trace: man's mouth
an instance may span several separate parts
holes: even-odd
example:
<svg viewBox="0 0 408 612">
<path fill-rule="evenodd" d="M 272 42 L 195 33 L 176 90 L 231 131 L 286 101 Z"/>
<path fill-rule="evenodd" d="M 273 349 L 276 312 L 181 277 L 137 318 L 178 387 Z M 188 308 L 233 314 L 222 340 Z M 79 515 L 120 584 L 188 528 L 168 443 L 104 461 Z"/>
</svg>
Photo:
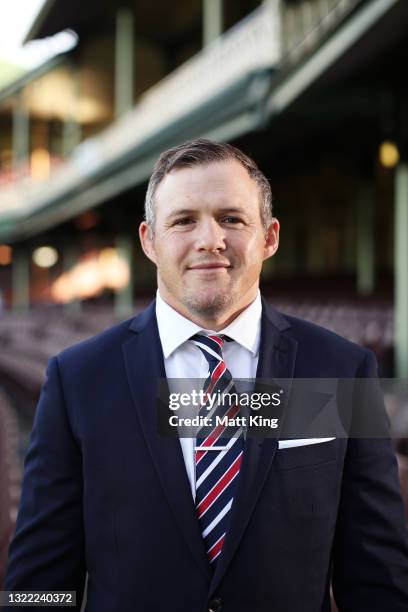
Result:
<svg viewBox="0 0 408 612">
<path fill-rule="evenodd" d="M 219 263 L 209 262 L 207 263 L 203 262 L 205 263 L 195 264 L 188 267 L 189 270 L 213 270 L 230 268 L 232 266 L 228 263 Z"/>
</svg>

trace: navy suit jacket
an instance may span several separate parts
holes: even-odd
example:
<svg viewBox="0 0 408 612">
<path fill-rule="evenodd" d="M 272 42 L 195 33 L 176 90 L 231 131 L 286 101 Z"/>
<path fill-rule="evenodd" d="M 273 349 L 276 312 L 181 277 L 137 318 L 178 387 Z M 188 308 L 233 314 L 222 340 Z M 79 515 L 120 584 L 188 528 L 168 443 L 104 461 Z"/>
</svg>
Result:
<svg viewBox="0 0 408 612">
<path fill-rule="evenodd" d="M 324 612 L 330 611 L 330 580 L 341 612 L 403 612 L 408 610 L 408 555 L 407 534 L 394 454 L 388 439 L 336 439 L 325 443 L 278 450 L 276 439 L 247 439 L 230 528 L 214 574 L 207 561 L 179 441 L 173 438 L 160 438 L 157 432 L 157 379 L 166 377 L 153 303 L 139 315 L 51 358 L 37 409 L 25 466 L 25 474 L 15 537 L 11 544 L 5 589 L 12 590 L 75 590 L 80 603 L 88 571 L 86 612 L 203 612 L 209 609 L 225 612 Z M 372 353 L 308 322 L 281 315 L 263 301 L 260 354 L 257 376 L 263 378 L 340 377 L 349 378 L 375 376 L 376 366 Z"/>
</svg>

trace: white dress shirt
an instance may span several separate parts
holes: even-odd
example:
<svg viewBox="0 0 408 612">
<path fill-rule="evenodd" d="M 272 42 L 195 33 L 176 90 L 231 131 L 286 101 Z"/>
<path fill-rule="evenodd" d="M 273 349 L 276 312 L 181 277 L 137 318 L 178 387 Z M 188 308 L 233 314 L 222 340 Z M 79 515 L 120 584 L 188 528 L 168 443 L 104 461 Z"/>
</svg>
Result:
<svg viewBox="0 0 408 612">
<path fill-rule="evenodd" d="M 157 291 L 156 314 L 159 334 L 163 352 L 166 375 L 169 380 L 170 393 L 171 389 L 171 379 L 206 379 L 209 371 L 208 363 L 200 349 L 188 340 L 196 333 L 215 334 L 225 334 L 235 341 L 224 343 L 223 353 L 225 362 L 234 379 L 255 379 L 259 355 L 260 333 L 262 305 L 259 290 L 257 297 L 241 314 L 222 330 L 217 332 L 205 329 L 199 326 L 183 316 L 166 303 Z M 194 452 L 195 438 L 180 438 L 181 445 L 187 473 L 191 487 L 193 498 L 195 498 L 195 457 Z"/>
</svg>

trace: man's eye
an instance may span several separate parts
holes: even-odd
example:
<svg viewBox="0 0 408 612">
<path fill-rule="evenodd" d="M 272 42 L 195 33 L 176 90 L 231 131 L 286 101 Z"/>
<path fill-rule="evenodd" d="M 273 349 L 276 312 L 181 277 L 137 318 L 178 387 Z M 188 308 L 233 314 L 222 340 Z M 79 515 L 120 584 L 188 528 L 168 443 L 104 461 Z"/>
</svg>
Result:
<svg viewBox="0 0 408 612">
<path fill-rule="evenodd" d="M 177 219 L 174 223 L 174 225 L 186 225 L 193 222 L 193 219 L 189 218 L 180 218 L 182 219 Z"/>
<path fill-rule="evenodd" d="M 242 221 L 240 218 L 232 216 L 228 216 L 223 218 L 222 221 L 229 224 L 234 224 L 241 223 Z"/>
</svg>

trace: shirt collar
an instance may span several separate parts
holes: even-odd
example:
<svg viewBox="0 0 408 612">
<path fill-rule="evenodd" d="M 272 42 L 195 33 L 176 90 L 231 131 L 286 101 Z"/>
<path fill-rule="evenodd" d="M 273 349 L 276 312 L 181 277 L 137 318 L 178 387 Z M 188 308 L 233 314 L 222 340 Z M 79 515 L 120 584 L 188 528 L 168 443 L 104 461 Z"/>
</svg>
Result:
<svg viewBox="0 0 408 612">
<path fill-rule="evenodd" d="M 197 332 L 225 334 L 252 353 L 255 358 L 259 351 L 262 305 L 259 289 L 256 299 L 237 317 L 227 326 L 223 330 L 216 332 L 204 329 L 180 314 L 162 299 L 157 290 L 156 308 L 156 312 L 159 334 L 165 359 L 182 344 L 191 338 Z"/>
</svg>

